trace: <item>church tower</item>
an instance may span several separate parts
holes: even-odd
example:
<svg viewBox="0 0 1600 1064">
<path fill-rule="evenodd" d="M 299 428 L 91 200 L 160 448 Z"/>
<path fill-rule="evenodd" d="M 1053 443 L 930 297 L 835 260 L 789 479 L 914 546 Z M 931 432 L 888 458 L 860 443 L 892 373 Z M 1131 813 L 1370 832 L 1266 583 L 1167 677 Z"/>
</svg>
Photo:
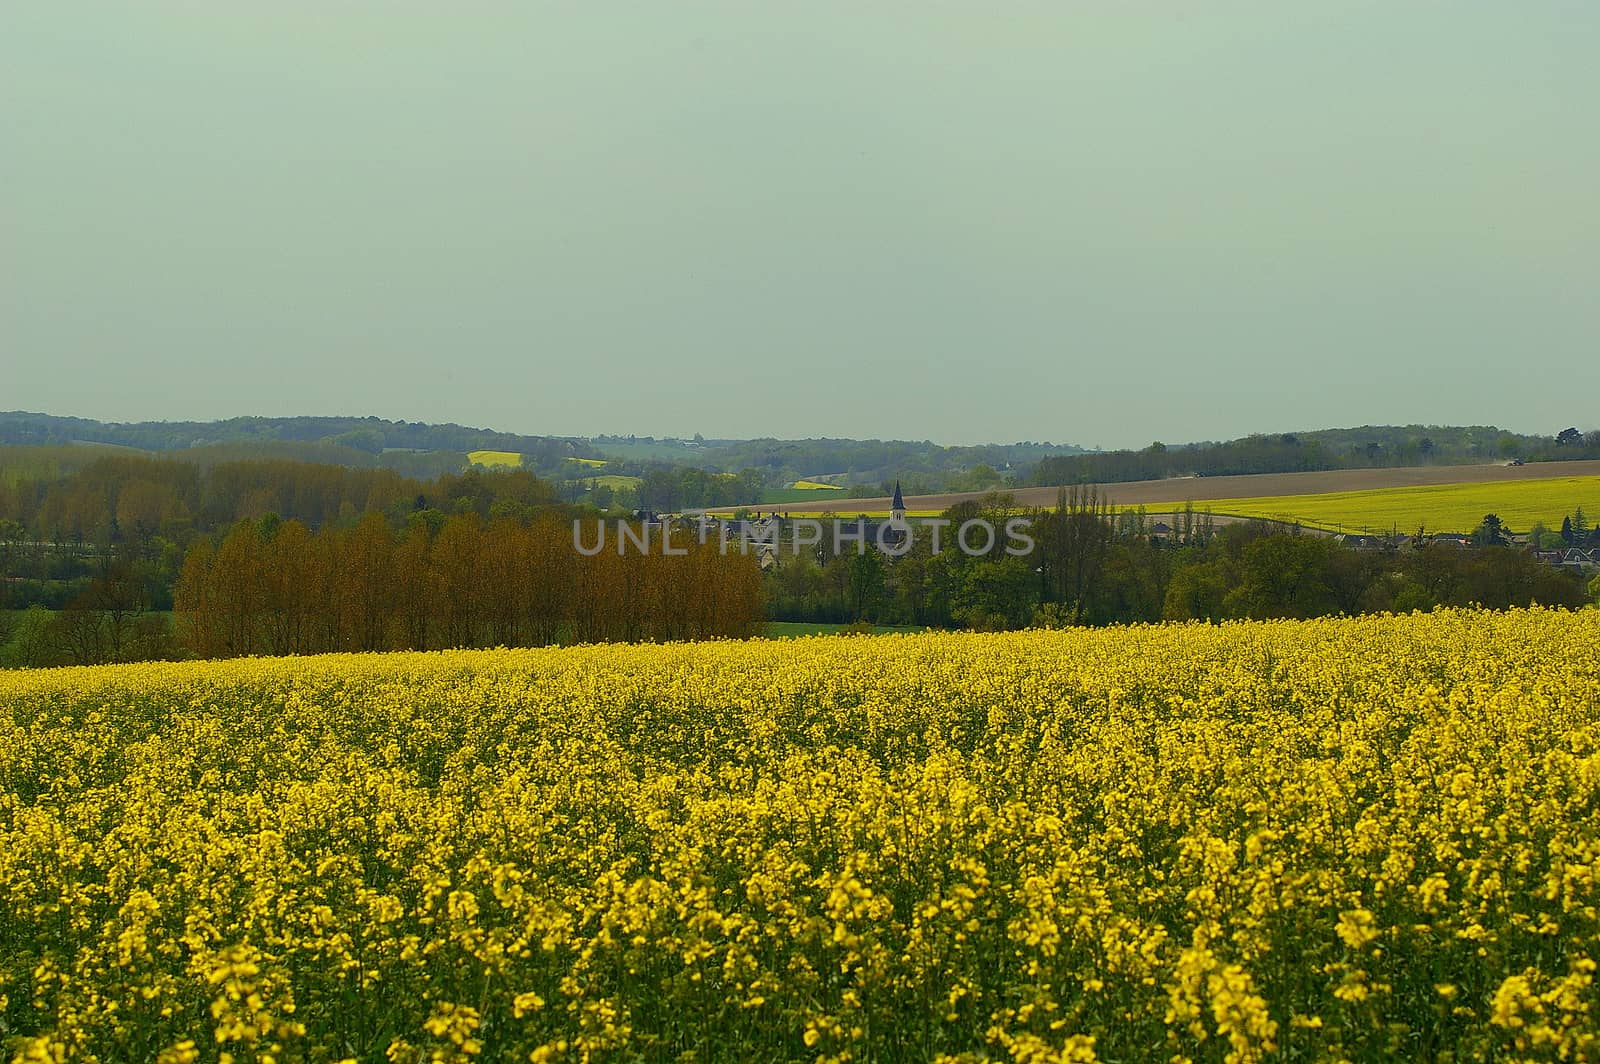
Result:
<svg viewBox="0 0 1600 1064">
<path fill-rule="evenodd" d="M 905 518 L 905 507 L 899 482 L 897 479 L 892 499 L 890 516 L 892 521 L 903 522 Z"/>
</svg>

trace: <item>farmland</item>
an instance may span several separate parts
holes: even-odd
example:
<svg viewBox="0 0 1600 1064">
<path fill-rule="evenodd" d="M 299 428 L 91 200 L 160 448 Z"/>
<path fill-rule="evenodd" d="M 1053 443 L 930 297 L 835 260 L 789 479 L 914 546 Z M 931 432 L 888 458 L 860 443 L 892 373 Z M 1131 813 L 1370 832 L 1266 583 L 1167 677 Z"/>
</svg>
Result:
<svg viewBox="0 0 1600 1064">
<path fill-rule="evenodd" d="M 1430 530 L 1471 531 L 1489 511 L 1497 514 L 1512 530 L 1525 531 L 1538 521 L 1558 528 L 1563 517 L 1581 506 L 1589 513 L 1600 513 L 1600 476 L 1550 478 L 1486 484 L 1482 483 L 1445 484 L 1296 496 L 1264 497 L 1219 500 L 1205 504 L 1216 512 L 1263 518 L 1285 519 L 1308 525 L 1387 532 L 1393 529 L 1408 533 L 1423 525 Z"/>
<path fill-rule="evenodd" d="M 0 674 L 0 1036 L 16 1059 L 537 1060 L 1160 1060 L 1594 1058 L 1600 911 L 1600 658 L 1570 651 L 1600 638 L 1600 613 L 1538 610 L 999 635 L 949 634 L 251 660 Z"/>
<path fill-rule="evenodd" d="M 1177 479 L 1099 486 L 1114 507 L 1130 509 L 1141 505 L 1156 513 L 1170 512 L 1187 504 L 1218 514 L 1293 520 L 1309 525 L 1339 529 L 1412 532 L 1421 524 L 1434 531 L 1471 531 L 1488 511 L 1497 513 L 1513 530 L 1524 531 L 1539 520 L 1554 528 L 1579 505 L 1592 513 L 1600 511 L 1600 461 L 1503 466 L 1433 467 Z M 823 502 L 800 500 L 792 509 L 795 513 L 837 510 L 843 514 L 887 515 L 888 498 Z M 907 497 L 909 516 L 932 516 L 955 504 L 982 499 L 981 493 Z M 1049 507 L 1056 503 L 1058 488 L 1021 488 L 1011 493 L 1019 505 Z"/>
<path fill-rule="evenodd" d="M 1098 485 L 1115 504 L 1126 506 L 1168 507 L 1192 501 L 1198 506 L 1217 504 L 1220 500 L 1306 495 L 1455 484 L 1492 484 L 1553 478 L 1600 476 L 1600 461 L 1532 462 L 1522 465 L 1430 466 L 1205 477 L 1186 477 Z M 908 506 L 937 513 L 959 503 L 982 499 L 984 492 L 969 492 L 907 497 Z M 1021 506 L 1053 506 L 1059 487 L 1021 487 L 1011 491 Z M 890 500 L 887 496 L 852 501 L 866 512 L 887 511 Z M 823 510 L 837 504 L 819 500 L 805 509 Z"/>
<path fill-rule="evenodd" d="M 1489 511 L 1498 514 L 1508 527 L 1521 533 L 1541 521 L 1549 528 L 1559 527 L 1563 518 L 1581 506 L 1588 514 L 1600 514 L 1600 476 L 1551 478 L 1494 483 L 1466 483 L 1350 491 L 1322 494 L 1212 499 L 1195 504 L 1196 508 L 1221 516 L 1275 520 L 1337 531 L 1413 532 L 1421 525 L 1430 531 L 1472 531 Z M 907 509 L 908 517 L 936 516 L 939 510 Z M 887 509 L 865 509 L 867 516 L 887 516 Z M 838 509 L 853 516 L 855 510 L 842 501 Z"/>
<path fill-rule="evenodd" d="M 471 464 L 492 468 L 498 467 L 509 468 L 519 468 L 522 464 L 522 455 L 516 452 L 495 450 L 477 450 L 468 453 L 467 457 Z"/>
</svg>

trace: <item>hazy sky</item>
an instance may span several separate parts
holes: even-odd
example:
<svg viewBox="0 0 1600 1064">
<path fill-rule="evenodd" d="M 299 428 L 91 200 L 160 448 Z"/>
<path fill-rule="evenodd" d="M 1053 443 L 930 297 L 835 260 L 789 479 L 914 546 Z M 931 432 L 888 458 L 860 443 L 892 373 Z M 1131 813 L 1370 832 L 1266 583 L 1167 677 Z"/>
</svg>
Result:
<svg viewBox="0 0 1600 1064">
<path fill-rule="evenodd" d="M 325 413 L 458 422 L 524 432 L 893 437 L 949 442 L 1043 440 L 1117 446 L 1368 423 L 1494 423 L 1531 432 L 1594 425 L 1600 374 L 1600 3 L 1568 2 L 932 2 L 416 2 L 412 0 L 5 1 L 0 6 L 0 406 L 119 420 Z"/>
</svg>

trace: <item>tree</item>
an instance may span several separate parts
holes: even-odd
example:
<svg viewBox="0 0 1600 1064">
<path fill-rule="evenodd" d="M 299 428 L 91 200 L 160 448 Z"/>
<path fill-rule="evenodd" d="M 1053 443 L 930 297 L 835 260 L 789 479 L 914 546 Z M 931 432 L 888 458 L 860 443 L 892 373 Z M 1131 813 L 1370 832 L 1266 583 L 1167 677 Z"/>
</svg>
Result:
<svg viewBox="0 0 1600 1064">
<path fill-rule="evenodd" d="M 277 525 L 266 545 L 262 569 L 263 591 L 264 632 L 270 652 L 277 655 L 308 653 L 312 649 L 313 615 L 331 607 L 325 577 L 308 530 L 299 521 L 290 520 Z"/>
<path fill-rule="evenodd" d="M 220 651 L 223 656 L 247 656 L 260 649 L 259 625 L 263 599 L 261 575 L 263 549 L 254 521 L 239 521 L 218 548 L 210 566 L 210 587 L 217 619 L 220 623 Z"/>
<path fill-rule="evenodd" d="M 874 618 L 885 589 L 885 574 L 882 556 L 877 550 L 868 550 L 849 559 L 849 576 L 848 585 L 853 618 L 857 620 L 870 620 Z"/>
<path fill-rule="evenodd" d="M 1341 549 L 1325 538 L 1293 535 L 1269 535 L 1251 542 L 1242 552 L 1239 583 L 1225 599 L 1231 615 L 1252 618 L 1311 617 L 1333 612 L 1338 605 L 1331 582 L 1331 564 L 1335 552 Z"/>
<path fill-rule="evenodd" d="M 1581 445 L 1583 441 L 1583 434 L 1575 427 L 1569 427 L 1562 430 L 1556 435 L 1555 442 L 1557 446 Z"/>
<path fill-rule="evenodd" d="M 1021 557 L 1007 557 L 998 561 L 978 561 L 968 566 L 952 601 L 951 614 L 955 620 L 970 627 L 987 630 L 1024 627 L 1033 616 L 1037 602 L 1036 578 L 1032 568 Z"/>
<path fill-rule="evenodd" d="M 1482 521 L 1473 534 L 1473 542 L 1480 546 L 1505 546 L 1508 542 L 1506 531 L 1500 518 L 1496 514 L 1490 513 L 1485 515 Z"/>
<path fill-rule="evenodd" d="M 20 555 L 26 536 L 25 530 L 20 522 L 9 519 L 0 519 L 0 576 L 9 575 L 14 559 Z M 0 596 L 0 604 L 3 604 L 3 596 Z"/>
<path fill-rule="evenodd" d="M 1225 601 L 1231 581 L 1226 561 L 1218 560 L 1186 566 L 1177 570 L 1168 584 L 1163 604 L 1162 619 L 1174 621 L 1200 620 L 1219 621 L 1226 617 Z"/>
<path fill-rule="evenodd" d="M 428 650 L 437 597 L 436 576 L 430 558 L 431 538 L 427 521 L 413 520 L 409 526 L 405 538 L 395 550 L 394 559 L 395 574 L 394 603 L 401 629 L 403 645 L 409 649 Z"/>
<path fill-rule="evenodd" d="M 1114 532 L 1108 503 L 1096 488 L 1075 486 L 1059 490 L 1056 510 L 1042 515 L 1037 528 L 1044 576 L 1056 602 L 1071 607 L 1074 623 L 1082 624 L 1091 599 L 1099 590 L 1105 560 Z"/>
<path fill-rule="evenodd" d="M 1568 515 L 1563 518 L 1559 535 L 1562 541 L 1569 546 L 1574 543 L 1574 533 L 1572 517 Z"/>
<path fill-rule="evenodd" d="M 0 647 L 0 665 L 25 668 L 52 666 L 61 662 L 62 656 L 52 629 L 53 617 L 50 611 L 41 605 L 35 604 L 29 607 L 16 624 L 8 647 Z"/>
<path fill-rule="evenodd" d="M 393 610 L 394 586 L 393 539 L 383 516 L 377 513 L 369 513 L 343 538 L 340 569 L 335 587 L 347 611 L 343 628 L 347 644 L 352 650 L 370 651 L 386 649 L 388 629 Z"/>
</svg>

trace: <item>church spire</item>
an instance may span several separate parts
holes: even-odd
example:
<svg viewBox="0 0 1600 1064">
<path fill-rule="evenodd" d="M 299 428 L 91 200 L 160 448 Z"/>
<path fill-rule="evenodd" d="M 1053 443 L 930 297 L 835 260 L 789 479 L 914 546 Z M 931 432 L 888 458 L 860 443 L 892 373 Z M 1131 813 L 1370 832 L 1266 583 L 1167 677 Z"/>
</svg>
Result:
<svg viewBox="0 0 1600 1064">
<path fill-rule="evenodd" d="M 891 504 L 891 516 L 896 519 L 904 518 L 905 507 L 899 481 L 897 479 Z"/>
</svg>

